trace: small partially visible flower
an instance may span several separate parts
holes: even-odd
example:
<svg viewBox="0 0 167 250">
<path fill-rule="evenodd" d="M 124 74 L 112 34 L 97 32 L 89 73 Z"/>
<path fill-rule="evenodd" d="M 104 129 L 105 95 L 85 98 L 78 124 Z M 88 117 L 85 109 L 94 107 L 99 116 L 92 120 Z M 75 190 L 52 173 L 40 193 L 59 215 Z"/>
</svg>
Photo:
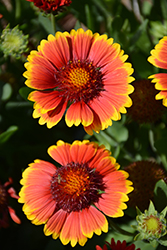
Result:
<svg viewBox="0 0 167 250">
<path fill-rule="evenodd" d="M 158 120 L 162 115 L 164 108 L 160 100 L 155 100 L 155 96 L 158 92 L 159 91 L 155 89 L 154 84 L 151 83 L 151 80 L 145 79 L 141 80 L 133 81 L 132 86 L 133 84 L 135 90 L 134 91 L 130 96 L 132 100 L 132 106 L 128 109 L 128 113 L 132 118 L 134 120 L 139 123 L 152 123 Z"/>
<path fill-rule="evenodd" d="M 35 90 L 30 93 L 28 99 L 34 102 L 34 107 L 33 118 L 39 118 L 40 125 L 46 124 L 49 129 L 55 126 L 62 118 L 65 112 L 65 118 L 66 124 L 70 127 L 76 125 L 82 124 L 86 132 L 92 135 L 93 131 L 98 132 L 105 129 L 112 124 L 112 120 L 119 120 L 121 117 L 121 113 L 126 113 L 126 108 L 131 106 L 132 102 L 129 95 L 134 89 L 130 83 L 135 79 L 130 75 L 133 73 L 132 64 L 125 62 L 129 56 L 124 55 L 124 51 L 120 49 L 120 45 L 113 42 L 112 38 L 108 39 L 107 35 L 100 35 L 97 33 L 93 34 L 91 30 L 85 31 L 81 28 L 76 31 L 72 29 L 70 33 L 56 32 L 55 36 L 50 34 L 47 40 L 42 40 L 38 47 L 38 51 L 32 51 L 28 57 L 28 62 L 24 64 L 27 70 L 23 75 L 27 78 L 25 84 Z"/>
<path fill-rule="evenodd" d="M 148 59 L 149 62 L 158 68 L 167 69 L 167 36 L 164 36 L 155 47 L 151 52 L 151 56 Z M 167 107 L 167 73 L 157 73 L 159 74 L 156 74 L 149 76 L 149 78 L 153 78 L 152 82 L 155 83 L 155 88 L 160 91 L 155 97 L 157 100 L 162 99 L 163 101 L 162 100 L 163 105 Z"/>
<path fill-rule="evenodd" d="M 9 177 L 9 181 L 2 185 L 0 182 L 0 228 L 5 228 L 9 226 L 9 222 L 8 215 L 9 213 L 12 219 L 15 223 L 20 224 L 21 222 L 20 220 L 15 213 L 14 209 L 9 206 L 8 203 L 8 198 L 11 197 L 16 199 L 20 198 L 19 197 L 16 193 L 13 187 L 11 187 L 12 181 L 11 177 L 10 179 Z"/>
<path fill-rule="evenodd" d="M 131 182 L 127 180 L 128 174 L 122 170 L 118 170 L 119 166 L 114 158 L 110 156 L 110 152 L 102 146 L 98 146 L 97 143 L 86 141 L 74 141 L 71 145 L 62 141 L 58 141 L 56 145 L 51 146 L 48 150 L 50 156 L 62 166 L 58 167 L 48 162 L 40 160 L 36 160 L 23 172 L 23 176 L 21 183 L 23 186 L 19 194 L 20 195 L 19 202 L 24 203 L 23 210 L 29 220 L 36 225 L 45 224 L 44 229 L 45 236 L 51 235 L 55 239 L 60 238 L 61 242 L 65 245 L 70 242 L 73 247 L 78 243 L 82 246 L 86 243 L 87 238 L 92 238 L 93 233 L 99 235 L 103 232 L 108 232 L 108 223 L 105 214 L 110 217 L 119 217 L 124 215 L 123 210 L 127 208 L 125 203 L 128 199 L 127 194 L 132 191 Z"/>
<path fill-rule="evenodd" d="M 117 244 L 113 238 L 111 240 L 111 244 L 108 242 L 106 242 L 106 243 L 103 247 L 102 249 L 101 247 L 97 245 L 96 248 L 96 250 L 108 250 L 108 247 L 106 246 L 109 246 L 109 249 L 114 250 L 135 250 L 135 245 L 133 244 L 132 244 L 128 246 L 127 245 L 126 241 L 125 240 L 122 242 L 121 243 L 118 239 Z M 140 248 L 136 249 L 136 250 L 140 250 Z"/>
<path fill-rule="evenodd" d="M 66 6 L 69 6 L 70 5 L 72 1 L 70 0 L 27 0 L 27 1 L 35 3 L 33 4 L 40 9 L 41 9 L 48 13 L 53 12 L 55 15 L 59 10 L 60 12 L 62 8 Z"/>
<path fill-rule="evenodd" d="M 165 182 L 166 180 L 166 176 L 165 172 L 161 166 L 157 163 L 152 161 L 142 160 L 144 161 L 139 161 L 135 162 L 124 168 L 129 174 L 129 178 L 133 183 L 134 190 L 129 196 L 128 206 L 133 207 L 135 208 L 136 206 L 143 211 L 144 209 L 148 208 L 148 207 L 150 200 L 153 200 L 154 194 L 154 189 L 155 185 L 160 179 L 164 179 Z"/>
<path fill-rule="evenodd" d="M 11 30 L 8 24 L 7 26 L 2 32 L 0 39 L 0 51 L 1 49 L 5 57 L 10 56 L 15 57 L 13 58 L 19 59 L 23 53 L 27 51 L 28 50 L 27 46 L 28 42 L 28 35 L 24 35 L 22 31 L 20 30 L 19 29 L 18 25 L 12 29 Z"/>
<path fill-rule="evenodd" d="M 134 240 L 147 240 L 154 246 L 156 246 L 157 243 L 161 237 L 167 234 L 167 225 L 165 217 L 166 216 L 167 208 L 167 207 L 160 213 L 158 213 L 155 209 L 154 205 L 153 204 L 151 200 L 150 203 L 148 210 L 145 210 L 145 212 L 143 214 L 138 208 L 137 211 L 138 214 L 136 218 L 137 224 L 137 226 L 133 226 L 139 233 L 135 236 Z"/>
</svg>

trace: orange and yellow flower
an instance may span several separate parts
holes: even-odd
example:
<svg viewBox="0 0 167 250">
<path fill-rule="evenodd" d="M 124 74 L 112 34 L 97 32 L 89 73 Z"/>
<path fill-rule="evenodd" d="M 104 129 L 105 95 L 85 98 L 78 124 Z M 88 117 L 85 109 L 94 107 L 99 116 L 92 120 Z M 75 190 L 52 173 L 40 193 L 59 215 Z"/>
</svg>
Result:
<svg viewBox="0 0 167 250">
<path fill-rule="evenodd" d="M 55 36 L 49 35 L 47 40 L 42 40 L 38 47 L 38 51 L 32 51 L 28 57 L 28 61 L 25 65 L 27 71 L 23 74 L 27 79 L 25 84 L 29 87 L 36 90 L 30 93 L 28 100 L 35 102 L 33 116 L 35 118 L 40 118 L 38 123 L 42 125 L 46 123 L 48 128 L 55 126 L 62 118 L 65 112 L 65 121 L 70 128 L 73 125 L 77 126 L 81 123 L 88 134 L 93 134 L 93 129 L 96 133 L 112 125 L 112 120 L 120 120 L 120 113 L 126 113 L 126 107 L 130 107 L 132 104 L 129 94 L 133 92 L 133 88 L 130 84 L 134 79 L 131 75 L 133 71 L 131 64 L 126 62 L 128 56 L 124 55 L 124 51 L 120 49 L 120 44 L 114 43 L 112 38 L 108 39 L 106 35 L 93 34 L 89 29 L 85 32 L 82 28 L 77 31 L 73 30 L 69 33 L 56 32 Z"/>
<path fill-rule="evenodd" d="M 167 69 L 167 36 L 164 36 L 155 47 L 151 52 L 151 56 L 148 59 L 149 62 L 158 68 Z M 167 106 L 167 73 L 157 73 L 159 74 L 155 74 L 148 77 L 151 78 L 153 78 L 152 82 L 156 83 L 155 86 L 156 89 L 161 91 L 154 97 L 158 100 L 163 98 L 163 102 L 162 102 L 164 106 Z"/>
<path fill-rule="evenodd" d="M 23 176 L 21 183 L 23 186 L 20 192 L 19 202 L 24 203 L 23 210 L 29 220 L 36 225 L 45 224 L 44 229 L 45 235 L 51 235 L 55 239 L 59 237 L 64 246 L 70 242 L 73 247 L 78 243 L 83 246 L 86 243 L 87 239 L 92 237 L 93 233 L 100 235 L 102 231 L 107 233 L 108 229 L 108 223 L 104 214 L 111 217 L 119 217 L 124 215 L 123 210 L 127 207 L 125 203 L 128 199 L 127 194 L 133 190 L 131 186 L 132 182 L 127 180 L 128 173 L 122 170 L 118 170 L 119 166 L 114 158 L 110 156 L 110 152 L 103 147 L 105 146 L 100 146 L 96 143 L 85 140 L 83 141 L 74 141 L 71 145 L 58 140 L 57 145 L 49 146 L 48 153 L 61 167 L 56 166 L 49 162 L 37 159 L 23 172 Z"/>
<path fill-rule="evenodd" d="M 132 244 L 128 246 L 127 245 L 126 241 L 125 240 L 122 242 L 118 240 L 116 243 L 115 241 L 112 237 L 111 241 L 111 245 L 109 242 L 105 242 L 108 243 L 104 245 L 103 248 L 103 249 L 99 246 L 97 244 L 96 249 L 97 250 L 108 250 L 108 248 L 107 246 L 111 247 L 109 249 L 114 250 L 135 250 L 135 244 L 134 246 L 134 244 Z M 140 250 L 139 248 L 137 249 L 136 250 Z"/>
<path fill-rule="evenodd" d="M 27 1 L 35 3 L 33 4 L 40 9 L 45 10 L 43 11 L 50 13 L 48 12 L 53 12 L 55 13 L 61 10 L 61 8 L 65 6 L 69 6 L 71 4 L 71 0 L 27 0 Z"/>
</svg>

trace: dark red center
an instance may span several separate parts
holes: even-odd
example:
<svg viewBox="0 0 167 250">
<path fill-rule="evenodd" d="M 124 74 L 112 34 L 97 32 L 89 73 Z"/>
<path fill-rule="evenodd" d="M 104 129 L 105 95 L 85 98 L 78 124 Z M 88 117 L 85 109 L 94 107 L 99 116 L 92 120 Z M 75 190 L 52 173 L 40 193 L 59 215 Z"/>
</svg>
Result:
<svg viewBox="0 0 167 250">
<path fill-rule="evenodd" d="M 87 208 L 92 204 L 96 203 L 98 201 L 105 189 L 105 186 L 101 174 L 94 169 L 90 168 L 86 162 L 81 164 L 72 162 L 63 167 L 58 168 L 56 172 L 53 176 L 51 182 L 51 191 L 53 198 L 57 204 L 57 209 L 62 209 L 68 212 L 77 211 Z"/>
<path fill-rule="evenodd" d="M 100 96 L 101 91 L 104 91 L 103 76 L 99 68 L 94 66 L 92 62 L 82 61 L 79 60 L 74 62 L 70 61 L 66 66 L 62 67 L 59 71 L 55 73 L 55 78 L 58 83 L 58 87 L 55 89 L 60 92 L 60 96 L 66 97 L 70 103 L 76 102 L 83 101 L 87 103 L 92 100 L 96 97 Z"/>
</svg>

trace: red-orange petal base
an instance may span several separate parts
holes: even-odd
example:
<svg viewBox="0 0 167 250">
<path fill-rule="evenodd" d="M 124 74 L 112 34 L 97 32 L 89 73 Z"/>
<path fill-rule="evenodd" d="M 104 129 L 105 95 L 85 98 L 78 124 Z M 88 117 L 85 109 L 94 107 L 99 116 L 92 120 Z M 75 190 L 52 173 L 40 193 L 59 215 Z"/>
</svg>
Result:
<svg viewBox="0 0 167 250">
<path fill-rule="evenodd" d="M 167 69 L 167 36 L 164 36 L 155 47 L 151 52 L 151 56 L 148 59 L 149 62 L 158 68 Z M 149 76 L 149 78 L 153 78 L 152 82 L 155 83 L 155 88 L 160 91 L 156 96 L 156 100 L 163 99 L 162 102 L 164 106 L 167 106 L 167 73 L 159 73 L 157 74 L 156 74 Z"/>
<path fill-rule="evenodd" d="M 82 246 L 86 243 L 87 239 L 92 237 L 93 233 L 100 235 L 102 231 L 107 233 L 108 229 L 108 223 L 104 214 L 111 217 L 116 217 L 123 216 L 123 210 L 127 207 L 125 203 L 128 199 L 127 194 L 133 190 L 131 186 L 132 182 L 127 179 L 128 175 L 125 171 L 119 170 L 119 166 L 114 158 L 110 156 L 110 152 L 102 146 L 98 146 L 95 142 L 83 141 L 74 141 L 71 145 L 62 141 L 58 141 L 56 145 L 51 146 L 48 150 L 49 155 L 62 167 L 58 167 L 48 162 L 40 160 L 36 160 L 23 172 L 23 176 L 21 183 L 23 186 L 20 192 L 19 202 L 24 203 L 23 210 L 27 217 L 36 225 L 45 224 L 44 229 L 45 235 L 51 235 L 55 239 L 59 237 L 64 246 L 70 242 L 73 247 L 78 243 Z"/>
<path fill-rule="evenodd" d="M 65 113 L 66 124 L 70 127 L 73 125 L 77 126 L 81 123 L 88 134 L 93 134 L 93 131 L 98 132 L 112 125 L 112 120 L 119 120 L 121 117 L 120 113 L 126 113 L 126 108 L 131 106 L 132 104 L 129 94 L 133 92 L 133 88 L 129 83 L 135 79 L 130 75 L 134 72 L 130 63 L 125 63 L 128 56 L 124 55 L 124 51 L 120 49 L 120 44 L 114 43 L 112 38 L 108 39 L 106 35 L 93 34 L 91 30 L 84 31 L 83 29 L 78 29 L 77 31 L 73 30 L 69 33 L 56 32 L 55 36 L 49 35 L 47 40 L 42 40 L 38 47 L 38 51 L 32 51 L 28 57 L 28 62 L 24 64 L 27 70 L 23 75 L 27 78 L 25 84 L 36 91 L 31 92 L 28 99 L 34 102 L 34 109 L 33 117 L 38 118 L 41 125 L 46 124 L 49 129 L 55 126 L 62 118 Z"/>
</svg>

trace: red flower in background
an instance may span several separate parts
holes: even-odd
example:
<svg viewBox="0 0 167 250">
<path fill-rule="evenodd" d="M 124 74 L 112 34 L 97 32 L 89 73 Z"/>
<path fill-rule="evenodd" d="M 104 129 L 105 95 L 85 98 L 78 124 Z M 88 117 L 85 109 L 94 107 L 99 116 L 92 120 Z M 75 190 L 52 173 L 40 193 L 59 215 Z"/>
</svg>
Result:
<svg viewBox="0 0 167 250">
<path fill-rule="evenodd" d="M 129 83 L 135 79 L 130 76 L 133 72 L 131 63 L 125 63 L 128 57 L 117 43 L 113 44 L 113 38 L 107 39 L 107 35 L 100 35 L 97 33 L 93 34 L 91 30 L 84 31 L 83 29 L 78 29 L 77 31 L 73 30 L 70 33 L 66 32 L 57 32 L 55 36 L 49 35 L 47 40 L 42 40 L 38 47 L 38 51 L 32 51 L 28 57 L 28 62 L 24 64 L 27 70 L 24 75 L 27 79 L 25 84 L 29 87 L 36 90 L 30 93 L 28 100 L 35 102 L 34 107 L 33 118 L 39 118 L 39 124 L 42 125 L 46 123 L 48 128 L 55 126 L 62 118 L 65 112 L 65 121 L 70 128 L 73 125 L 77 126 L 81 123 L 88 134 L 93 134 L 93 129 L 96 133 L 112 125 L 112 120 L 119 120 L 121 117 L 120 113 L 126 113 L 126 107 L 129 107 L 133 104 L 128 94 L 132 93 L 134 88 Z"/>
<path fill-rule="evenodd" d="M 19 197 L 16 193 L 13 187 L 11 187 L 12 181 L 11 177 L 10 179 L 9 177 L 9 181 L 4 184 L 5 185 L 0 184 L 0 228 L 5 228 L 9 226 L 9 222 L 8 215 L 9 213 L 12 219 L 12 220 L 18 224 L 22 223 L 15 213 L 14 209 L 9 206 L 8 205 L 8 198 L 11 197 L 16 199 L 20 198 Z"/>
<path fill-rule="evenodd" d="M 126 241 L 125 240 L 121 243 L 118 239 L 117 243 L 115 242 L 113 238 L 111 240 L 111 244 L 107 242 L 105 243 L 108 243 L 104 245 L 102 249 L 101 247 L 97 245 L 96 248 L 96 250 L 108 250 L 107 244 L 109 246 L 111 250 L 135 250 L 135 247 L 135 245 L 133 244 L 129 246 L 126 245 Z M 137 249 L 136 250 L 140 250 L 139 248 Z"/>
<path fill-rule="evenodd" d="M 26 1 L 33 2 L 35 6 L 47 12 L 56 12 L 60 10 L 61 10 L 61 8 L 65 6 L 69 6 L 71 4 L 71 0 L 28 0 Z"/>
<path fill-rule="evenodd" d="M 21 183 L 23 186 L 19 194 L 20 195 L 19 202 L 24 203 L 23 210 L 27 217 L 36 225 L 45 224 L 44 229 L 45 236 L 51 235 L 55 239 L 60 238 L 61 242 L 65 245 L 70 242 L 73 247 L 78 243 L 82 246 L 86 243 L 87 238 L 92 238 L 94 233 L 99 235 L 103 232 L 108 232 L 108 223 L 105 215 L 112 217 L 119 217 L 124 215 L 123 210 L 127 208 L 125 202 L 129 200 L 127 194 L 132 191 L 131 182 L 127 180 L 128 174 L 122 170 L 118 170 L 119 166 L 114 158 L 110 156 L 110 152 L 102 146 L 98 146 L 97 143 L 86 141 L 76 141 L 71 144 L 65 143 L 59 140 L 56 145 L 51 146 L 48 150 L 49 155 L 62 166 L 58 167 L 48 162 L 40 160 L 35 160 L 35 162 L 30 164 L 28 168 L 23 172 L 23 176 Z"/>
</svg>

